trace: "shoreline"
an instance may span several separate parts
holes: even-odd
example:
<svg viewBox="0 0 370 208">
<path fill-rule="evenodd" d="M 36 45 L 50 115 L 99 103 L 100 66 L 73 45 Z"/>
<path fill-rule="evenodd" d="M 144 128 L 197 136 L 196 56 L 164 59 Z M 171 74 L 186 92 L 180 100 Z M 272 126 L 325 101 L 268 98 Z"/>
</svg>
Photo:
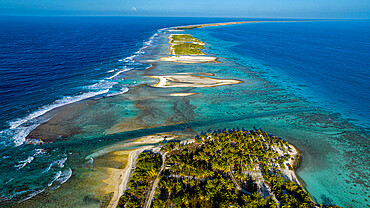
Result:
<svg viewBox="0 0 370 208">
<path fill-rule="evenodd" d="M 182 31 L 205 27 L 223 26 L 230 25 L 242 24 L 255 23 L 281 23 L 288 22 L 286 23 L 293 22 L 311 22 L 330 21 L 347 21 L 345 20 L 281 20 L 277 21 L 243 21 L 231 22 L 217 23 L 199 24 L 182 26 L 172 27 L 174 31 L 178 31 L 176 30 Z"/>
<path fill-rule="evenodd" d="M 123 193 L 126 188 L 128 181 L 129 183 L 130 176 L 131 174 L 137 158 L 140 153 L 146 150 L 150 149 L 155 146 L 145 146 L 147 147 L 143 147 L 130 151 L 127 165 L 126 166 L 123 170 L 115 173 L 114 175 L 116 178 L 119 174 L 119 180 L 121 181 L 116 181 L 115 187 L 117 187 L 113 193 L 113 197 L 111 199 L 109 203 L 106 207 L 112 208 L 113 208 L 117 207 L 119 200 Z M 105 207 L 101 207 L 104 208 L 106 208 Z"/>
<path fill-rule="evenodd" d="M 199 88 L 208 87 L 213 87 L 226 85 L 230 85 L 239 84 L 243 82 L 239 80 L 227 79 L 220 79 L 207 77 L 198 75 L 186 74 L 176 74 L 178 75 L 156 76 L 147 76 L 149 77 L 159 79 L 159 83 L 152 85 L 153 87 L 162 88 L 188 87 L 194 87 Z"/>
<path fill-rule="evenodd" d="M 178 56 L 174 56 L 162 57 L 158 60 L 168 62 L 188 63 L 190 64 L 197 63 L 208 63 L 217 62 L 217 57 L 204 56 L 204 55 L 197 56 L 185 55 L 182 55 Z"/>
<path fill-rule="evenodd" d="M 120 198 L 126 189 L 127 184 L 129 181 L 138 156 L 141 152 L 148 150 L 159 150 L 159 148 L 150 144 L 156 143 L 157 144 L 165 139 L 170 141 L 179 137 L 170 133 L 162 133 L 160 134 L 155 134 L 137 138 L 133 139 L 134 140 L 126 145 L 135 144 L 145 145 L 149 145 L 133 149 L 129 153 L 128 162 L 125 168 L 115 173 L 114 172 L 114 177 L 119 179 L 111 182 L 113 186 L 117 188 L 115 188 L 113 196 L 106 207 L 111 208 L 116 208 Z"/>
</svg>

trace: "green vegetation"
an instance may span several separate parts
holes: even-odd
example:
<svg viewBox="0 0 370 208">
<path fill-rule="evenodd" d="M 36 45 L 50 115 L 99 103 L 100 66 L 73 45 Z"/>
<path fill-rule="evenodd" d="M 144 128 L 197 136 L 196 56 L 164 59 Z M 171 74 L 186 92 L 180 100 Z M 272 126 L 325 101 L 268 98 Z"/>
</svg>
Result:
<svg viewBox="0 0 370 208">
<path fill-rule="evenodd" d="M 281 166 L 290 155 L 288 153 L 290 148 L 287 143 L 275 137 L 270 137 L 266 132 L 240 131 L 228 131 L 203 134 L 196 138 L 194 143 L 187 144 L 173 143 L 168 143 L 163 149 L 163 151 L 168 151 L 167 164 L 171 165 L 164 174 L 160 181 L 155 200 L 153 202 L 153 207 L 165 207 L 169 206 L 182 207 L 227 207 L 231 205 L 235 207 L 251 206 L 252 207 L 277 207 L 277 203 L 269 196 L 262 198 L 257 190 L 255 182 L 252 176 L 256 166 L 272 168 L 272 165 Z M 273 148 L 278 149 L 287 154 L 282 156 L 277 153 Z M 244 192 L 240 191 L 237 187 L 241 187 Z M 235 178 L 235 183 L 231 178 Z"/>
<path fill-rule="evenodd" d="M 161 148 L 161 153 L 167 155 L 164 164 L 165 169 L 159 173 L 158 184 L 155 188 L 154 198 L 151 202 L 151 207 L 249 207 L 253 208 L 278 207 L 290 207 L 307 208 L 315 207 L 309 193 L 305 192 L 302 186 L 293 181 L 289 180 L 292 167 L 294 149 L 287 142 L 259 130 L 255 131 L 236 130 L 228 131 L 210 132 L 197 136 L 193 142 L 187 143 L 177 141 L 167 142 L 165 146 Z M 153 181 L 156 174 L 147 174 L 148 169 L 144 169 L 140 178 L 134 174 L 129 190 L 121 197 L 120 207 L 130 207 L 141 206 L 151 197 L 146 198 L 148 187 L 148 182 Z M 158 171 L 161 162 L 156 162 L 154 170 Z M 131 184 L 144 184 L 142 189 L 139 185 L 134 186 Z M 160 161 L 158 154 L 155 161 Z M 137 204 L 127 204 L 132 201 Z"/>
<path fill-rule="evenodd" d="M 174 54 L 179 55 L 204 55 L 206 54 L 202 52 L 198 49 L 204 49 L 204 46 L 202 45 L 191 43 L 179 43 L 181 44 L 176 44 L 172 46 L 173 50 L 174 50 Z"/>
<path fill-rule="evenodd" d="M 195 25 L 193 26 L 184 26 L 175 28 L 175 30 L 190 30 L 198 28 L 202 28 L 204 26 L 202 25 Z"/>
<path fill-rule="evenodd" d="M 170 42 L 171 44 L 177 42 L 198 42 L 198 40 L 190 35 L 188 34 L 175 34 L 171 35 L 171 40 Z"/>
<path fill-rule="evenodd" d="M 146 193 L 150 190 L 150 183 L 154 181 L 157 176 L 159 170 L 161 165 L 161 158 L 159 154 L 151 152 L 142 152 L 138 157 L 136 162 L 136 166 L 131 179 L 127 185 L 128 188 L 120 198 L 119 200 L 118 207 L 141 207 L 144 205 Z"/>
<path fill-rule="evenodd" d="M 203 43 L 190 35 L 186 34 L 174 34 L 176 35 L 171 35 L 170 39 L 170 43 L 173 51 L 173 54 L 178 55 L 204 55 L 206 54 L 201 51 L 201 49 L 204 49 Z"/>
<path fill-rule="evenodd" d="M 152 204 L 152 207 L 230 207 L 231 205 L 234 207 L 240 207 L 240 204 L 259 205 L 263 207 L 270 204 L 274 204 L 273 200 L 269 197 L 263 198 L 256 192 L 250 196 L 242 193 L 236 189 L 231 179 L 220 174 L 216 174 L 208 179 L 201 179 L 194 177 L 174 177 L 162 176 L 160 183 L 156 191 L 156 196 Z"/>
</svg>

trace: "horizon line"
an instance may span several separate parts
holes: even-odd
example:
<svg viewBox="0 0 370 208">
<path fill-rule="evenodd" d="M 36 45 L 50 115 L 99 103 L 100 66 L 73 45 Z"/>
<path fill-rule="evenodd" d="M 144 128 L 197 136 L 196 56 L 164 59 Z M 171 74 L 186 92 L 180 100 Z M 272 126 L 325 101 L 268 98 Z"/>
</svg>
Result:
<svg viewBox="0 0 370 208">
<path fill-rule="evenodd" d="M 172 16 L 150 15 L 85 15 L 63 14 L 44 14 L 46 15 L 38 14 L 0 14 L 0 16 L 19 17 L 148 17 L 169 18 L 227 18 L 234 19 L 238 18 L 249 19 L 286 19 L 307 20 L 370 20 L 370 18 L 316 18 L 288 17 L 256 17 L 234 16 Z"/>
</svg>

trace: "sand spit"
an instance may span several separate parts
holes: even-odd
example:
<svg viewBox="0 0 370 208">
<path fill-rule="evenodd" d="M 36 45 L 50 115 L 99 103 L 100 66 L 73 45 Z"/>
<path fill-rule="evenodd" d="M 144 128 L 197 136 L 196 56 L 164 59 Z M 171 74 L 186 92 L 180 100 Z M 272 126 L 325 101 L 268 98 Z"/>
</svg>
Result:
<svg viewBox="0 0 370 208">
<path fill-rule="evenodd" d="M 191 25 L 178 27 L 173 30 L 178 31 L 182 31 L 188 29 L 200 28 L 204 27 L 219 26 L 232 25 L 237 24 L 241 24 L 257 22 L 265 22 L 263 21 L 244 21 L 240 22 L 234 22 L 218 23 L 202 24 L 195 25 Z"/>
<path fill-rule="evenodd" d="M 289 21 L 289 20 L 287 21 L 247 21 L 235 22 L 217 23 L 204 24 L 192 25 L 176 27 L 177 28 L 171 29 L 174 31 L 182 31 L 187 29 L 191 29 L 207 27 L 218 26 L 234 25 L 238 24 L 255 23 L 270 23 L 278 22 L 276 23 L 282 22 L 280 23 L 289 22 L 306 22 L 325 21 L 341 21 L 339 20 L 299 20 L 293 20 Z"/>
<path fill-rule="evenodd" d="M 225 85 L 229 85 L 238 84 L 242 82 L 238 80 L 226 79 L 220 79 L 207 77 L 188 74 L 177 74 L 177 75 L 155 76 L 150 76 L 148 77 L 159 79 L 160 81 L 156 84 L 153 85 L 153 87 L 163 88 L 170 87 L 212 87 Z"/>
<path fill-rule="evenodd" d="M 187 56 L 183 55 L 185 56 L 174 56 L 162 57 L 161 56 L 160 61 L 172 62 L 185 63 L 206 63 L 217 62 L 217 57 L 203 56 Z"/>
<path fill-rule="evenodd" d="M 179 137 L 173 134 L 163 133 L 157 133 L 159 134 L 147 135 L 149 136 L 140 137 L 135 140 L 134 144 L 144 144 L 153 143 L 157 143 L 164 140 L 164 137 L 167 140 L 172 140 L 177 138 Z"/>
<path fill-rule="evenodd" d="M 110 184 L 109 183 L 115 184 L 115 188 L 116 186 L 117 188 L 114 192 L 113 196 L 108 206 L 109 207 L 113 208 L 117 207 L 119 199 L 122 195 L 124 190 L 126 190 L 127 184 L 128 183 L 130 178 L 133 171 L 133 168 L 135 164 L 137 158 L 140 153 L 146 150 L 153 148 L 153 146 L 147 146 L 149 147 L 144 147 L 137 149 L 134 150 L 129 153 L 127 165 L 126 166 L 124 170 L 118 171 L 113 172 L 113 176 L 111 180 L 107 180 L 103 182 Z"/>
<path fill-rule="evenodd" d="M 181 97 L 185 96 L 189 96 L 194 95 L 199 93 L 172 93 L 168 95 L 170 96 Z"/>
<path fill-rule="evenodd" d="M 140 153 L 146 150 L 150 150 L 156 152 L 161 148 L 150 145 L 151 146 L 146 146 L 128 151 L 121 151 L 117 154 L 124 154 L 129 157 L 125 161 L 126 165 L 124 169 L 117 169 L 109 168 L 107 169 L 109 177 L 102 181 L 112 187 L 116 187 L 113 193 L 113 195 L 107 207 L 112 208 L 117 207 L 119 200 L 123 193 L 127 188 L 127 184 L 131 178 L 136 162 L 136 160 Z M 142 144 L 150 144 L 157 143 L 166 139 L 167 141 L 178 138 L 179 136 L 169 133 L 160 133 L 137 138 L 134 142 L 125 145 Z M 115 148 L 122 148 L 122 144 L 114 147 Z"/>
<path fill-rule="evenodd" d="M 134 141 L 127 143 L 115 145 L 109 148 L 107 148 L 97 153 L 97 158 L 102 157 L 106 159 L 106 164 L 115 163 L 120 163 L 126 165 L 123 167 L 116 167 L 111 165 L 108 167 L 106 167 L 106 171 L 107 177 L 102 180 L 105 185 L 100 188 L 99 193 L 106 195 L 109 193 L 113 193 L 112 197 L 107 207 L 115 208 L 116 207 L 120 197 L 123 193 L 124 190 L 126 190 L 127 184 L 130 180 L 135 162 L 137 158 L 140 153 L 146 150 L 153 150 L 158 149 L 151 144 L 157 143 L 165 139 L 168 141 L 179 137 L 175 135 L 170 133 L 160 133 L 137 138 Z M 145 145 L 150 145 L 130 150 L 119 150 L 125 147 L 135 146 L 140 145 Z M 103 155 L 106 153 L 110 156 L 108 157 Z"/>
</svg>

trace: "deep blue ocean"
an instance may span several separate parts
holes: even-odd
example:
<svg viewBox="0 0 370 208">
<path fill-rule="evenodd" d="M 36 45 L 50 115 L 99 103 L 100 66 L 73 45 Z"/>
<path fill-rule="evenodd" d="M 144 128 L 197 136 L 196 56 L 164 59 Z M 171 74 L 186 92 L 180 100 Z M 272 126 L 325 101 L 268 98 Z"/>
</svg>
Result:
<svg viewBox="0 0 370 208">
<path fill-rule="evenodd" d="M 18 17 L 0 16 L 0 23 L 0 197 L 0 202 L 24 200 L 42 192 L 49 187 L 57 188 L 71 177 L 72 171 L 66 162 L 69 158 L 69 154 L 82 152 L 77 148 L 70 152 L 63 150 L 63 142 L 56 144 L 52 152 L 47 148 L 25 144 L 25 138 L 36 127 L 51 118 L 46 113 L 61 106 L 90 98 L 107 97 L 125 93 L 129 90 L 128 85 L 134 85 L 132 80 L 126 80 L 126 72 L 142 71 L 151 66 L 149 62 L 137 61 L 143 56 L 157 50 L 152 45 L 167 49 L 167 34 L 163 28 L 192 24 L 240 21 L 244 19 L 209 18 L 114 17 Z M 186 32 L 193 33 L 207 44 L 207 51 L 250 70 L 260 78 L 268 81 L 274 88 L 283 89 L 287 97 L 294 95 L 309 105 L 332 114 L 349 122 L 368 136 L 370 121 L 370 35 L 370 20 L 354 20 L 348 21 L 270 23 L 254 23 L 221 27 L 202 28 Z M 315 188 L 315 180 L 326 177 L 333 167 L 328 168 L 324 167 L 313 176 L 304 167 L 301 175 L 309 185 L 308 187 L 320 203 L 338 203 L 343 195 L 335 193 L 332 201 L 319 198 L 324 193 L 331 198 L 321 187 Z M 365 152 L 358 156 L 365 162 L 368 156 Z M 295 132 L 298 128 L 292 125 L 286 131 Z M 351 204 L 350 199 L 343 199 L 342 204 Z M 365 163 L 361 168 L 368 170 Z M 195 97 L 192 105 L 197 105 Z M 311 142 L 301 138 L 306 144 Z M 111 108 L 117 111 L 118 105 Z M 180 64 L 176 70 L 182 70 Z M 328 184 L 334 184 L 333 179 Z M 28 186 L 24 191 L 22 186 Z"/>
</svg>

